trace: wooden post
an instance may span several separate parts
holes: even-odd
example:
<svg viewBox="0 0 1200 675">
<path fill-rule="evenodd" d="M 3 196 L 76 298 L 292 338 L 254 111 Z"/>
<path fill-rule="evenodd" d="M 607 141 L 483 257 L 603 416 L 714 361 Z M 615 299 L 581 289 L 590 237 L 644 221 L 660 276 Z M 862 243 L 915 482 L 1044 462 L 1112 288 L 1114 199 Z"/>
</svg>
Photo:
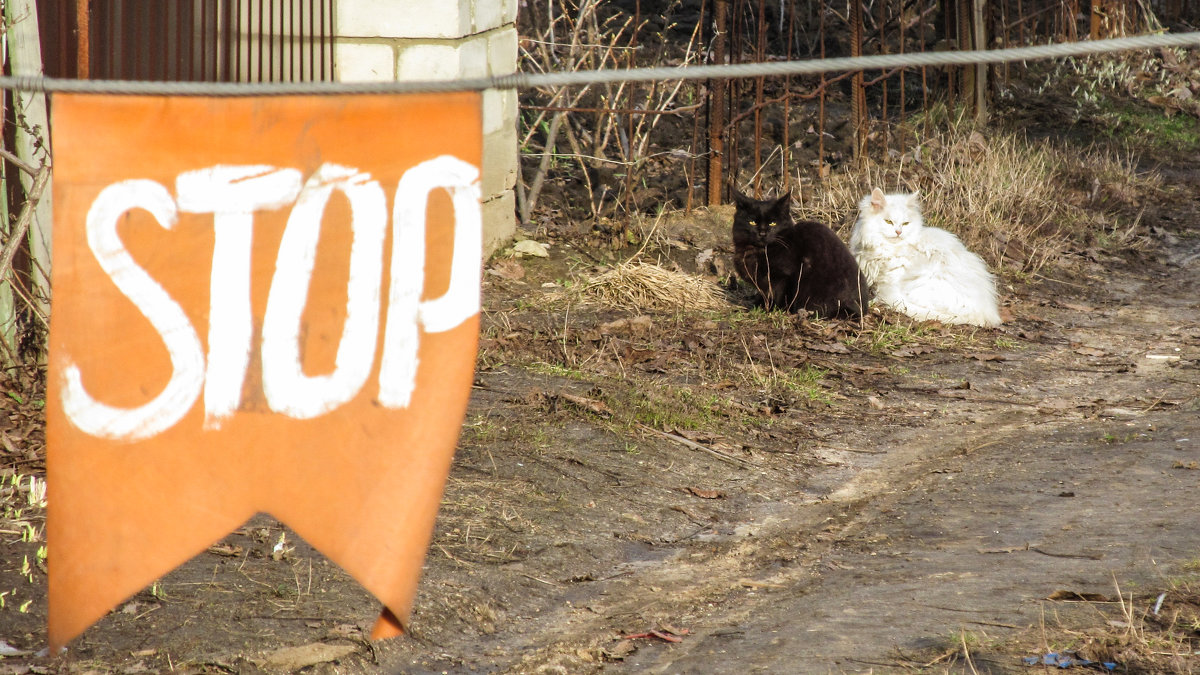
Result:
<svg viewBox="0 0 1200 675">
<path fill-rule="evenodd" d="M 973 101 L 976 120 L 981 122 L 987 119 L 988 113 L 988 65 L 980 63 L 975 66 Z M 973 0 L 972 24 L 973 30 L 972 48 L 978 50 L 987 49 L 988 43 L 985 6 L 987 0 Z"/>
<path fill-rule="evenodd" d="M 35 0 L 9 0 L 5 5 L 5 18 L 9 28 L 8 50 L 13 74 L 39 76 L 43 74 L 36 6 Z M 16 128 L 16 153 L 24 162 L 35 167 L 48 163 L 50 143 L 46 97 L 43 93 L 15 91 L 13 97 L 16 117 L 25 121 Z M 32 290 L 37 310 L 44 315 L 49 315 L 51 251 L 51 190 L 47 189 L 36 205 L 29 233 Z M 22 174 L 21 180 L 25 194 L 30 195 L 33 188 L 34 176 Z"/>
</svg>

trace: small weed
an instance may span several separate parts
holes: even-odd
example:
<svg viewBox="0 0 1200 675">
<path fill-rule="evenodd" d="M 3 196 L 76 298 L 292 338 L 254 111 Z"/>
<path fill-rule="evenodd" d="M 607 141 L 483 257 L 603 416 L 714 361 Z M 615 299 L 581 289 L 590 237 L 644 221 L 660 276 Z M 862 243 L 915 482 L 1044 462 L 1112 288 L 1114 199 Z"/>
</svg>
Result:
<svg viewBox="0 0 1200 675">
<path fill-rule="evenodd" d="M 566 378 L 574 380 L 582 380 L 587 379 L 587 375 L 581 371 L 561 364 L 554 364 L 543 362 L 536 362 L 527 367 L 529 371 L 539 374 Z"/>
<path fill-rule="evenodd" d="M 994 349 L 999 349 L 1010 350 L 1018 348 L 1018 343 L 1014 340 L 1010 338 L 1002 336 L 999 336 L 994 339 L 993 343 Z"/>
<path fill-rule="evenodd" d="M 725 404 L 718 396 L 700 396 L 688 388 L 659 384 L 648 386 L 644 383 L 634 383 L 627 388 L 608 388 L 604 397 L 606 405 L 614 412 L 614 421 L 630 424 L 642 424 L 658 429 L 705 429 L 713 427 L 720 419 L 728 417 Z"/>
<path fill-rule="evenodd" d="M 864 347 L 873 354 L 878 355 L 889 353 L 901 347 L 919 342 L 929 334 L 928 328 L 919 322 L 897 323 L 880 322 L 879 326 L 860 333 L 857 340 Z"/>
<path fill-rule="evenodd" d="M 464 433 L 471 442 L 482 444 L 496 441 L 500 436 L 502 432 L 506 431 L 505 427 L 498 424 L 485 415 L 478 415 L 476 418 L 465 426 Z"/>
<path fill-rule="evenodd" d="M 758 386 L 777 391 L 781 390 L 798 396 L 802 399 L 831 405 L 833 402 L 822 382 L 829 370 L 807 364 L 800 368 L 781 370 L 772 369 L 768 376 L 760 376 L 756 374 L 755 379 Z"/>
</svg>

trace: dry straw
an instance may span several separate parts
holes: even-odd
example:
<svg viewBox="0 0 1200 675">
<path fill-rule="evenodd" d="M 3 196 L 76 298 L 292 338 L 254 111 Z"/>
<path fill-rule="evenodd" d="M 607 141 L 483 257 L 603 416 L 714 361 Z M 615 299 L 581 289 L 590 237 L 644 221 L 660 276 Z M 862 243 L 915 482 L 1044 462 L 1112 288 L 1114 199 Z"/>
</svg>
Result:
<svg viewBox="0 0 1200 675">
<path fill-rule="evenodd" d="M 581 299 L 624 309 L 697 310 L 727 310 L 731 306 L 724 292 L 718 284 L 693 275 L 668 270 L 652 263 L 638 262 L 627 262 L 586 281 L 580 288 Z"/>
</svg>

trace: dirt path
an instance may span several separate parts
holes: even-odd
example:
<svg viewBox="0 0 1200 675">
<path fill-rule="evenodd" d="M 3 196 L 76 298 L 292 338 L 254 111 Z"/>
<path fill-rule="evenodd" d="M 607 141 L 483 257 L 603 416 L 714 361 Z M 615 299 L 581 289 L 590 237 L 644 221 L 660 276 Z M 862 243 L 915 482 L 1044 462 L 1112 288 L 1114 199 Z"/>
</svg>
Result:
<svg viewBox="0 0 1200 675">
<path fill-rule="evenodd" d="M 728 504 L 697 517 L 704 507 L 659 494 L 674 472 L 694 481 L 705 474 L 669 444 L 644 453 L 660 460 L 646 475 L 624 484 L 620 471 L 608 473 L 622 493 L 615 513 L 595 515 L 613 531 L 609 552 L 580 531 L 507 566 L 528 594 L 518 599 L 499 589 L 483 602 L 505 618 L 474 639 L 437 642 L 447 657 L 408 663 L 437 671 L 576 672 L 596 667 L 623 672 L 858 672 L 922 664 L 969 638 L 979 666 L 1004 672 L 1023 668 L 1013 653 L 988 654 L 1009 639 L 1035 644 L 1043 626 L 1097 618 L 1094 605 L 1047 601 L 1057 590 L 1116 598 L 1115 581 L 1127 591 L 1162 587 L 1200 556 L 1200 471 L 1200 400 L 1200 259 L 1194 219 L 1156 250 L 1129 258 L 1083 261 L 1069 282 L 1046 279 L 1015 294 L 1003 349 L 921 353 L 888 377 L 853 381 L 831 413 L 807 418 L 816 427 L 791 429 L 800 438 L 793 465 L 773 460 L 741 469 L 720 463 L 708 468 Z M 608 492 L 587 483 L 605 471 L 568 470 L 554 462 L 565 486 L 557 508 L 584 520 Z M 577 444 L 546 453 L 584 468 L 599 448 L 588 430 L 563 430 Z M 687 634 L 678 643 L 618 637 L 655 628 Z M 587 390 L 586 384 L 552 378 L 528 385 L 531 391 Z M 650 523 L 653 509 L 683 511 L 698 528 L 680 530 L 668 516 Z M 621 532 L 621 522 L 636 522 L 633 532 Z M 480 378 L 488 390 L 493 373 Z"/>
<path fill-rule="evenodd" d="M 1145 597 L 1200 561 L 1200 227 L 1200 175 L 1173 174 L 1181 204 L 1156 223 L 1146 249 L 1117 258 L 1084 251 L 1044 278 L 1006 293 L 1013 318 L 1000 332 L 934 328 L 884 345 L 884 324 L 871 324 L 874 343 L 853 342 L 859 325 L 813 323 L 742 311 L 711 317 L 538 305 L 527 301 L 554 272 L 516 280 L 489 277 L 487 318 L 476 387 L 415 610 L 412 636 L 372 645 L 363 639 L 379 607 L 358 586 L 273 519 L 262 515 L 112 613 L 55 659 L 24 654 L 0 660 L 0 672 L 436 672 L 887 672 L 933 661 L 968 642 L 979 672 L 1021 671 L 1018 644 L 1037 646 L 1042 626 L 1096 618 L 1096 605 L 1045 600 L 1058 590 L 1115 597 L 1114 580 Z M 0 588 L 14 588 L 0 616 L 0 640 L 33 653 L 44 643 L 44 575 L 21 570 L 37 546 L 13 543 L 0 561 Z"/>
</svg>

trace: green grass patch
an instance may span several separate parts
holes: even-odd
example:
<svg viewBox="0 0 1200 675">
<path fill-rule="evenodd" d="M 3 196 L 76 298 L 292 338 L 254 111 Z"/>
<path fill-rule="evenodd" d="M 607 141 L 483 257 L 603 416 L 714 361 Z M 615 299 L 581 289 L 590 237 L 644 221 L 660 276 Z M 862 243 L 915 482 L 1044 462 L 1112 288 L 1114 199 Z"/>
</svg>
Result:
<svg viewBox="0 0 1200 675">
<path fill-rule="evenodd" d="M 1162 110 L 1138 104 L 1121 104 L 1109 98 L 1102 98 L 1099 103 L 1100 110 L 1099 119 L 1104 123 L 1099 126 L 1102 134 L 1125 146 L 1134 147 L 1141 151 L 1148 149 L 1171 152 L 1189 152 L 1200 150 L 1200 120 L 1185 113 L 1178 113 L 1169 116 Z"/>
</svg>

